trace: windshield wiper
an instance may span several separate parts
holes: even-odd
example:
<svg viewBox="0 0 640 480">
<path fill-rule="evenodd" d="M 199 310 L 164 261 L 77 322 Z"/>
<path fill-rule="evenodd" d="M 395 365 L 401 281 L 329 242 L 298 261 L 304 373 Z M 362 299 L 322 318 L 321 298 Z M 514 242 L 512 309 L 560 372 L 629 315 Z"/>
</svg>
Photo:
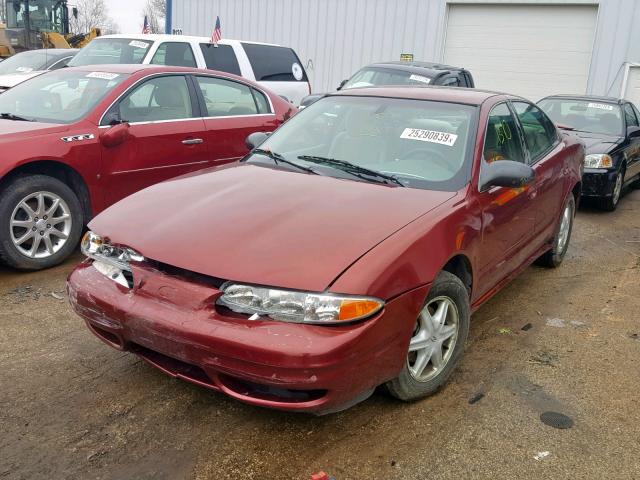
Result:
<svg viewBox="0 0 640 480">
<path fill-rule="evenodd" d="M 9 120 L 20 121 L 24 121 L 33 122 L 34 120 L 18 116 L 11 113 L 0 113 L 0 118 Z"/>
<path fill-rule="evenodd" d="M 387 184 L 392 183 L 398 186 L 405 187 L 405 186 L 396 176 L 389 175 L 357 165 L 347 161 L 318 156 L 301 155 L 296 158 L 318 164 L 323 164 L 331 166 L 347 172 L 359 178 L 371 180 L 365 177 L 372 177 L 378 179 L 380 184 L 381 183 Z"/>
<path fill-rule="evenodd" d="M 276 165 L 283 163 L 294 167 L 302 171 L 313 174 L 319 174 L 312 169 L 296 163 L 286 159 L 281 154 L 264 149 L 257 148 L 253 150 L 252 149 L 251 154 L 258 154 L 263 155 L 273 160 Z"/>
</svg>

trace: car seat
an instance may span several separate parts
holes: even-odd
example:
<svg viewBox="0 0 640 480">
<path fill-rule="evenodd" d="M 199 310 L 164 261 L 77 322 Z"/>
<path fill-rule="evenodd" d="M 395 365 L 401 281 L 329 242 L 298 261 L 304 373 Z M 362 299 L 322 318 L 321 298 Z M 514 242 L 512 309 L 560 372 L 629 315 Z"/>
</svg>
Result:
<svg viewBox="0 0 640 480">
<path fill-rule="evenodd" d="M 186 89 L 176 88 L 173 82 L 163 81 L 157 83 L 154 93 L 154 99 L 158 107 L 152 109 L 151 120 L 157 120 L 178 119 L 189 118 L 191 115 L 190 101 L 187 95 Z"/>
<path fill-rule="evenodd" d="M 345 119 L 344 131 L 337 134 L 329 149 L 329 157 L 341 160 L 353 161 L 359 159 L 358 163 L 371 164 L 379 163 L 384 160 L 387 144 L 378 127 L 374 113 L 369 109 L 359 108 L 355 108 L 348 113 Z"/>
</svg>

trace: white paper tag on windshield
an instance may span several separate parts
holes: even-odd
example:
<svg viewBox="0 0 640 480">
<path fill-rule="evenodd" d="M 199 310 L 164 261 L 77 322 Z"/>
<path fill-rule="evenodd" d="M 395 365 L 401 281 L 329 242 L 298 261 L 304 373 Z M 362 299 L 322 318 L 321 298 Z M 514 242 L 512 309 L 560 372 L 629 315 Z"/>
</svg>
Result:
<svg viewBox="0 0 640 480">
<path fill-rule="evenodd" d="M 408 78 L 411 80 L 423 83 L 428 84 L 431 82 L 431 79 L 420 75 L 413 74 Z"/>
<path fill-rule="evenodd" d="M 613 111 L 614 107 L 612 105 L 597 103 L 589 103 L 588 106 L 588 108 L 593 108 L 610 111 Z"/>
<path fill-rule="evenodd" d="M 120 74 L 105 72 L 92 72 L 86 75 L 87 78 L 93 78 L 107 80 L 112 80 L 118 77 L 119 75 Z"/>
<path fill-rule="evenodd" d="M 448 133 L 428 130 L 411 128 L 405 128 L 400 137 L 400 138 L 405 139 L 417 140 L 422 141 L 450 146 L 454 145 L 459 135 Z"/>
<path fill-rule="evenodd" d="M 129 46 L 145 49 L 149 47 L 148 46 L 149 44 L 145 42 L 134 40 L 130 42 L 129 41 Z"/>
</svg>

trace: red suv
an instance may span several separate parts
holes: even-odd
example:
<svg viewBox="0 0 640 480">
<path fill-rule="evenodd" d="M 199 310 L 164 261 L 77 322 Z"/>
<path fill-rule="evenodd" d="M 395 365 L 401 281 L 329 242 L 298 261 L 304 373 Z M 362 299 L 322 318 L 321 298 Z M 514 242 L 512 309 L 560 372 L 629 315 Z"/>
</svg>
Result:
<svg viewBox="0 0 640 480">
<path fill-rule="evenodd" d="M 145 187 L 194 170 L 234 161 L 246 154 L 245 138 L 252 132 L 275 129 L 295 112 L 295 108 L 281 98 L 258 85 L 234 75 L 188 68 L 156 66 L 102 65 L 66 69 L 45 74 L 0 95 L 0 260 L 17 269 L 34 270 L 57 265 L 70 254 L 79 240 L 84 225 L 96 214 L 115 202 Z"/>
</svg>

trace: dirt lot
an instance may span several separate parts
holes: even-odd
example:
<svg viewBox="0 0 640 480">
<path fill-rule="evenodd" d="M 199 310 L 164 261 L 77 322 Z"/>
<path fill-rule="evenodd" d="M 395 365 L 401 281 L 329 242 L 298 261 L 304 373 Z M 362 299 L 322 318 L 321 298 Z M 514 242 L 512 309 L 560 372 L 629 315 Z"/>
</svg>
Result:
<svg viewBox="0 0 640 480">
<path fill-rule="evenodd" d="M 579 213 L 568 257 L 561 268 L 553 271 L 532 267 L 474 315 L 466 356 L 450 384 L 436 396 L 414 404 L 402 404 L 381 393 L 345 412 L 322 418 L 282 413 L 242 405 L 223 396 L 164 376 L 132 355 L 114 351 L 94 338 L 71 310 L 63 293 L 66 275 L 80 258 L 79 254 L 58 269 L 25 275 L 0 268 L 0 479 L 308 479 L 310 474 L 324 469 L 339 479 L 561 478 L 640 479 L 640 220 L 640 190 L 624 197 L 617 212 L 609 214 L 583 208 Z M 573 428 L 559 430 L 541 423 L 540 414 L 549 410 L 564 413 L 574 421 Z"/>
</svg>

